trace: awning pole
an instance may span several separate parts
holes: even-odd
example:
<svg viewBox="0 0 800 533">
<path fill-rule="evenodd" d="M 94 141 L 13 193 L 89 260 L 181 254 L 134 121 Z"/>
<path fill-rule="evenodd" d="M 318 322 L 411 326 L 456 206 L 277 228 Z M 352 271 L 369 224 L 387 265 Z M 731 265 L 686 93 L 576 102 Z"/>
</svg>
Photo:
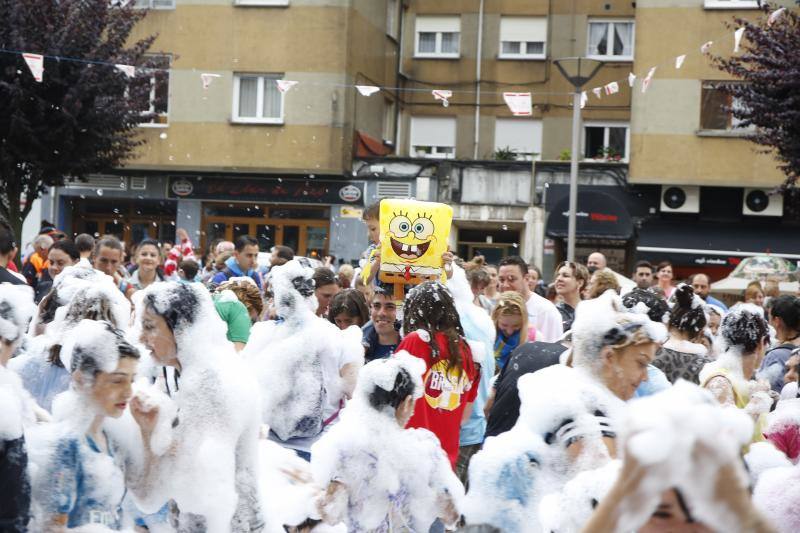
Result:
<svg viewBox="0 0 800 533">
<path fill-rule="evenodd" d="M 570 171 L 569 208 L 568 229 L 567 260 L 571 262 L 575 260 L 576 222 L 578 182 L 578 157 L 579 145 L 580 111 L 581 95 L 577 87 L 573 96 L 572 145 Z"/>
</svg>

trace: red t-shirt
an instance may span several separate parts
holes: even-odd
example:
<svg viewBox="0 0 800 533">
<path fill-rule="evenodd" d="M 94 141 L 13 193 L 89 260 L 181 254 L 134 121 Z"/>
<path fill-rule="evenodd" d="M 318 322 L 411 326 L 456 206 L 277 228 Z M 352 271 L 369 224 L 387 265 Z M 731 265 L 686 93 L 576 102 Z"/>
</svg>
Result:
<svg viewBox="0 0 800 533">
<path fill-rule="evenodd" d="M 442 333 L 435 333 L 435 339 L 440 349 L 440 358 L 434 358 L 429 343 L 421 338 L 418 332 L 412 332 L 402 340 L 396 352 L 403 350 L 425 361 L 426 369 L 423 376 L 424 394 L 416 403 L 414 413 L 406 427 L 428 429 L 437 436 L 454 469 L 459 449 L 459 439 L 462 415 L 467 404 L 474 402 L 477 394 L 480 373 L 474 362 L 468 345 L 462 341 L 462 372 L 448 368 L 449 351 L 446 336 Z"/>
</svg>

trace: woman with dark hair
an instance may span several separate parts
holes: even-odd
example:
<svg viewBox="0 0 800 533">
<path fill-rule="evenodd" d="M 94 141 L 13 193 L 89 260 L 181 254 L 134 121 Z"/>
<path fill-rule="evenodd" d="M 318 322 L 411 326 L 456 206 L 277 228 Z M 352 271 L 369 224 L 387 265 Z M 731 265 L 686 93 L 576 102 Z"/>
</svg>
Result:
<svg viewBox="0 0 800 533">
<path fill-rule="evenodd" d="M 699 385 L 699 373 L 705 364 L 711 362 L 705 347 L 697 341 L 706 326 L 706 319 L 703 300 L 695 295 L 692 287 L 686 284 L 682 284 L 675 289 L 673 297 L 674 303 L 669 315 L 668 324 L 669 338 L 658 351 L 653 365 L 663 371 L 669 381 L 674 384 L 678 379 L 684 379 Z"/>
<path fill-rule="evenodd" d="M 99 524 L 113 530 L 121 529 L 122 502 L 125 495 L 124 464 L 118 457 L 118 444 L 111 439 L 104 427 L 106 418 L 121 418 L 132 395 L 132 385 L 140 355 L 137 349 L 125 340 L 121 331 L 104 321 L 82 320 L 65 339 L 61 357 L 65 367 L 69 368 L 72 378 L 71 388 L 74 394 L 74 404 L 63 424 L 65 432 L 55 443 L 54 451 L 33 480 L 34 499 L 41 508 L 41 516 L 36 517 L 37 523 L 33 530 L 60 532 L 90 524 Z"/>
<path fill-rule="evenodd" d="M 53 285 L 53 280 L 68 266 L 75 265 L 80 259 L 80 254 L 77 248 L 73 242 L 67 239 L 63 239 L 55 242 L 48 251 L 48 257 L 47 268 L 42 272 L 41 277 L 35 288 L 35 302 L 39 303 L 51 289 Z"/>
<path fill-rule="evenodd" d="M 405 350 L 424 361 L 426 366 L 424 377 L 424 397 L 417 402 L 414 415 L 406 426 L 427 429 L 437 435 L 454 468 L 456 464 L 459 448 L 459 434 L 462 422 L 468 419 L 477 393 L 480 376 L 479 366 L 473 360 L 472 353 L 465 339 L 459 316 L 450 292 L 440 282 L 427 282 L 413 288 L 406 298 L 403 326 L 406 335 L 398 347 L 398 351 Z"/>
<path fill-rule="evenodd" d="M 329 321 L 333 323 L 342 330 L 354 325 L 362 328 L 369 320 L 369 313 L 366 301 L 362 293 L 354 289 L 346 289 L 335 295 L 331 301 L 328 317 Z"/>
<path fill-rule="evenodd" d="M 180 418 L 167 431 L 171 445 L 159 456 L 150 445 L 159 417 L 167 414 L 137 395 L 131 403 L 132 414 L 139 425 L 145 446 L 143 466 L 129 476 L 129 487 L 146 508 L 158 509 L 171 498 L 178 504 L 179 532 L 227 531 L 238 532 L 260 531 L 264 526 L 257 493 L 256 477 L 257 447 L 260 419 L 257 407 L 260 402 L 256 381 L 225 337 L 225 324 L 216 313 L 210 295 L 200 284 L 155 283 L 146 289 L 137 305 L 137 326 L 141 328 L 141 341 L 150 351 L 157 364 L 171 366 L 180 372 L 179 393 L 174 397 Z"/>
<path fill-rule="evenodd" d="M 315 291 L 318 304 L 316 315 L 324 318 L 328 317 L 329 308 L 332 299 L 340 290 L 336 277 L 331 269 L 324 267 L 319 267 L 314 270 L 313 278 Z"/>
<path fill-rule="evenodd" d="M 792 353 L 800 344 L 800 299 L 791 295 L 783 295 L 771 300 L 770 317 L 769 322 L 775 329 L 778 345 L 767 352 L 760 368 L 760 372 L 765 372 L 773 391 L 780 392 L 783 385 L 783 377 L 786 372 L 786 364 Z"/>
<path fill-rule="evenodd" d="M 342 413 L 341 420 L 312 447 L 311 466 L 315 481 L 326 490 L 317 500 L 320 514 L 327 524 L 345 523 L 348 531 L 427 531 L 437 517 L 450 524 L 458 519 L 454 501 L 464 492 L 435 436 L 428 431 L 403 429 L 412 415 L 416 401 L 423 395 L 421 375 L 425 367 L 422 361 L 404 352 L 387 359 L 379 359 L 369 363 L 361 369 L 354 396 Z"/>
<path fill-rule="evenodd" d="M 667 261 L 663 261 L 656 266 L 656 276 L 657 286 L 664 292 L 664 296 L 667 300 L 670 298 L 675 290 L 675 288 L 672 284 L 673 280 L 673 266 L 671 262 Z"/>
<path fill-rule="evenodd" d="M 121 287 L 124 294 L 129 298 L 135 292 L 146 288 L 152 284 L 159 281 L 163 281 L 164 277 L 159 268 L 162 262 L 161 248 L 157 241 L 149 239 L 145 239 L 139 243 L 135 250 L 134 261 L 136 268 L 132 273 L 130 278 L 126 281 L 124 281 Z"/>
</svg>

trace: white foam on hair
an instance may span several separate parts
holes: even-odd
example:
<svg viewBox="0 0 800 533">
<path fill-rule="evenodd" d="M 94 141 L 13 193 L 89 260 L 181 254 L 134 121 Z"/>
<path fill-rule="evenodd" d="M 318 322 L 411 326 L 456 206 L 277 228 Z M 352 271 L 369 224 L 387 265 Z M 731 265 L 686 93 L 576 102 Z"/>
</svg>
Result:
<svg viewBox="0 0 800 533">
<path fill-rule="evenodd" d="M 11 343 L 15 343 L 21 339 L 31 319 L 37 311 L 33 299 L 33 291 L 30 286 L 4 283 L 0 285 L 0 306 L 7 308 L 0 317 L 0 338 Z"/>
</svg>

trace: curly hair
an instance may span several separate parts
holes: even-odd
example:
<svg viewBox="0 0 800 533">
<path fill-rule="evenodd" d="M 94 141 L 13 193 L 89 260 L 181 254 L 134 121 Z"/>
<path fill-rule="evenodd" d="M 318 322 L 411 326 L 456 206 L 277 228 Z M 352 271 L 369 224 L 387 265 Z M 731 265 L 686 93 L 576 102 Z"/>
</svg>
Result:
<svg viewBox="0 0 800 533">
<path fill-rule="evenodd" d="M 593 275 L 593 280 L 590 284 L 590 289 L 588 297 L 590 299 L 596 298 L 610 289 L 614 290 L 618 295 L 620 291 L 620 286 L 613 271 L 608 268 L 596 271 Z"/>
<path fill-rule="evenodd" d="M 264 303 L 260 292 L 255 284 L 249 281 L 229 280 L 219 285 L 216 290 L 218 292 L 225 290 L 229 290 L 234 293 L 239 301 L 244 304 L 247 309 L 249 314 L 254 314 L 260 318 L 264 309 Z"/>
</svg>

